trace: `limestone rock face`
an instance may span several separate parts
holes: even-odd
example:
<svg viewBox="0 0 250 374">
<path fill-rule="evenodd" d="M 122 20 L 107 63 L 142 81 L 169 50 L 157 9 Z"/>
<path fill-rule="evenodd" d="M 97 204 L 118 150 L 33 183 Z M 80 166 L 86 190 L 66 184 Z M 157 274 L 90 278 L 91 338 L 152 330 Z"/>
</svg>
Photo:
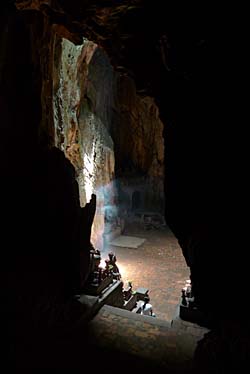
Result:
<svg viewBox="0 0 250 374">
<path fill-rule="evenodd" d="M 86 194 L 83 190 L 83 184 L 81 172 L 88 161 L 86 155 L 84 165 L 84 150 L 82 144 L 87 142 L 82 137 L 92 112 L 102 129 L 106 128 L 107 134 L 103 137 L 108 138 L 110 133 L 115 144 L 116 169 L 119 177 L 127 169 L 136 174 L 140 173 L 144 176 L 140 183 L 144 184 L 146 177 L 149 190 L 159 185 L 158 191 L 154 191 L 152 195 L 162 198 L 163 190 L 163 170 L 162 163 L 163 157 L 162 125 L 158 115 L 158 110 L 150 96 L 138 96 L 134 81 L 124 73 L 114 73 L 109 61 L 120 71 L 119 64 L 130 67 L 131 61 L 124 65 L 127 55 L 123 53 L 124 47 L 132 44 L 131 31 L 124 22 L 133 28 L 136 13 L 141 5 L 141 1 L 126 1 L 122 4 L 112 1 L 106 6 L 99 2 L 79 1 L 72 5 L 64 1 L 31 0 L 27 1 L 15 1 L 16 7 L 19 11 L 28 11 L 39 14 L 43 24 L 36 29 L 33 37 L 39 36 L 39 50 L 34 58 L 39 62 L 42 90 L 41 99 L 43 108 L 41 118 L 40 131 L 49 136 L 49 142 L 63 150 L 76 169 L 80 188 L 81 204 L 85 204 L 87 200 Z M 97 48 L 95 43 L 83 40 L 83 36 L 93 40 L 108 52 L 110 61 L 101 48 Z M 92 185 L 96 188 L 99 183 L 92 180 Z M 112 149 L 109 142 L 107 148 Z M 101 144 L 97 141 L 96 148 Z M 139 59 L 136 53 L 135 60 Z M 92 116 L 91 122 L 95 121 Z M 106 146 L 105 140 L 102 145 Z"/>
<path fill-rule="evenodd" d="M 56 146 L 61 149 L 72 163 L 76 169 L 79 188 L 81 207 L 88 203 L 93 192 L 97 195 L 97 209 L 92 229 L 92 244 L 100 250 L 103 246 L 103 240 L 105 208 L 105 189 L 110 188 L 114 175 L 114 161 L 113 142 L 108 131 L 111 121 L 111 114 L 112 82 L 113 70 L 106 55 L 98 50 L 97 45 L 84 39 L 83 44 L 77 46 L 65 39 L 57 40 L 55 52 L 54 87 L 54 106 L 55 140 Z"/>
<path fill-rule="evenodd" d="M 158 109 L 154 102 L 153 98 L 147 96 L 143 97 L 136 94 L 136 89 L 134 81 L 126 76 L 120 76 L 118 79 L 118 83 L 117 92 L 118 98 L 117 102 L 120 115 L 119 118 L 119 122 L 114 127 L 114 134 L 119 134 L 117 148 L 121 148 L 120 158 L 130 158 L 135 168 L 136 168 L 142 172 L 162 176 L 164 170 L 160 170 L 164 159 L 164 149 L 162 137 L 163 125 L 159 118 L 159 114 Z M 156 165 L 158 162 L 159 166 L 159 170 L 157 171 L 152 167 L 152 163 Z"/>
<path fill-rule="evenodd" d="M 132 196 L 135 191 L 140 192 L 141 196 L 141 201 L 138 208 L 157 210 L 164 207 L 164 151 L 163 124 L 159 117 L 159 111 L 152 97 L 139 95 L 136 91 L 136 87 L 134 82 L 130 77 L 123 75 L 118 75 L 116 89 L 117 95 L 116 100 L 117 112 L 117 116 L 113 126 L 113 137 L 115 144 L 115 150 L 117 170 L 117 177 L 122 176 L 121 180 L 123 185 L 127 185 L 126 189 L 130 196 L 130 200 L 128 208 L 132 208 Z"/>
<path fill-rule="evenodd" d="M 57 39 L 55 45 L 53 98 L 54 103 L 55 145 L 62 150 L 75 167 L 79 186 L 81 206 L 85 205 L 90 199 L 92 193 L 97 194 L 97 209 L 92 231 L 92 241 L 96 247 L 102 249 L 105 220 L 105 206 L 112 206 L 115 211 L 114 201 L 117 192 L 114 185 L 115 169 L 115 158 L 117 177 L 125 180 L 125 184 L 129 185 L 129 194 L 128 209 L 132 208 L 132 196 L 135 190 L 140 190 L 142 194 L 142 201 L 141 208 L 157 209 L 163 206 L 164 151 L 163 134 L 163 125 L 159 117 L 158 109 L 152 97 L 137 94 L 134 81 L 126 75 L 121 74 L 114 71 L 106 54 L 92 42 L 84 39 L 81 45 L 76 45 L 65 39 Z"/>
</svg>

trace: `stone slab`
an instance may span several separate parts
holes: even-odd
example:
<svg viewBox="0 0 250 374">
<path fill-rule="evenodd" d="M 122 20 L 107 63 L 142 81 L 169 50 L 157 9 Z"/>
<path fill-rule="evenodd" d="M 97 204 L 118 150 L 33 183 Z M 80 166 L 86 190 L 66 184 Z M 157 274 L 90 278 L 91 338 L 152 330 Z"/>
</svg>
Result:
<svg viewBox="0 0 250 374">
<path fill-rule="evenodd" d="M 135 248 L 135 249 L 142 245 L 145 241 L 147 239 L 143 238 L 134 237 L 130 236 L 120 235 L 110 242 L 109 244 L 115 246 L 129 248 Z"/>
</svg>

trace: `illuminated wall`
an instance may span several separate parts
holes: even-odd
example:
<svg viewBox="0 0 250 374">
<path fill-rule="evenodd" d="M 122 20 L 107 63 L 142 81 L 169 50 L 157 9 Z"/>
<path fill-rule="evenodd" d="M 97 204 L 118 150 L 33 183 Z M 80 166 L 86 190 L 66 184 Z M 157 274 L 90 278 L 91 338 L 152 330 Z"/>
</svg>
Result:
<svg viewBox="0 0 250 374">
<path fill-rule="evenodd" d="M 62 150 L 75 167 L 79 189 L 81 207 L 88 203 L 93 192 L 97 195 L 97 208 L 92 230 L 92 242 L 95 247 L 102 250 L 103 246 L 105 190 L 106 185 L 110 195 L 113 194 L 113 184 L 115 161 L 114 162 L 113 142 L 109 134 L 109 125 L 112 100 L 112 92 L 109 87 L 113 72 L 106 55 L 101 56 L 95 44 L 86 40 L 79 47 L 67 40 L 63 39 L 57 41 L 55 50 L 54 69 L 54 112 L 55 134 L 55 145 Z M 103 60 L 100 64 L 100 55 Z M 101 69 L 104 64 L 106 69 Z M 100 68 L 96 69 L 97 63 Z"/>
</svg>

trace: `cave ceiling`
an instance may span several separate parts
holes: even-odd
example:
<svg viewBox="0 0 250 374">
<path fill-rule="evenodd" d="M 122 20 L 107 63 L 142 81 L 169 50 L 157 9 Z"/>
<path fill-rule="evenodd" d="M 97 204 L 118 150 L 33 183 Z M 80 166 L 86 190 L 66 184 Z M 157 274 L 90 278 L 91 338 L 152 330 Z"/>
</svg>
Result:
<svg viewBox="0 0 250 374">
<path fill-rule="evenodd" d="M 182 91 L 194 81 L 198 82 L 200 78 L 199 71 L 203 69 L 206 58 L 207 41 L 206 36 L 206 23 L 207 13 L 205 9 L 192 8 L 191 4 L 178 8 L 174 8 L 167 2 L 158 1 L 157 6 L 153 2 L 142 0 L 105 1 L 77 0 L 73 1 L 59 0 L 15 0 L 16 7 L 20 10 L 37 10 L 46 15 L 52 24 L 62 25 L 68 29 L 76 44 L 81 42 L 83 36 L 95 42 L 107 52 L 114 67 L 122 73 L 130 75 L 135 79 L 138 91 L 155 97 L 165 95 L 165 86 L 172 87 L 177 91 L 180 84 Z M 172 89 L 171 98 L 173 93 Z"/>
</svg>

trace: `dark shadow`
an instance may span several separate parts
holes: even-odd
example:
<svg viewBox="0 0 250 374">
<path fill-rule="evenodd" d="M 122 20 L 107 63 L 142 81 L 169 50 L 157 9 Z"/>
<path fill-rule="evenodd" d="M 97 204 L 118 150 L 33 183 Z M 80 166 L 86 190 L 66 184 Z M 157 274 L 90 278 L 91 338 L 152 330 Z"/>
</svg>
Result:
<svg viewBox="0 0 250 374">
<path fill-rule="evenodd" d="M 133 212 L 141 208 L 142 208 L 141 192 L 137 191 L 134 191 L 132 195 L 132 210 Z"/>
</svg>

